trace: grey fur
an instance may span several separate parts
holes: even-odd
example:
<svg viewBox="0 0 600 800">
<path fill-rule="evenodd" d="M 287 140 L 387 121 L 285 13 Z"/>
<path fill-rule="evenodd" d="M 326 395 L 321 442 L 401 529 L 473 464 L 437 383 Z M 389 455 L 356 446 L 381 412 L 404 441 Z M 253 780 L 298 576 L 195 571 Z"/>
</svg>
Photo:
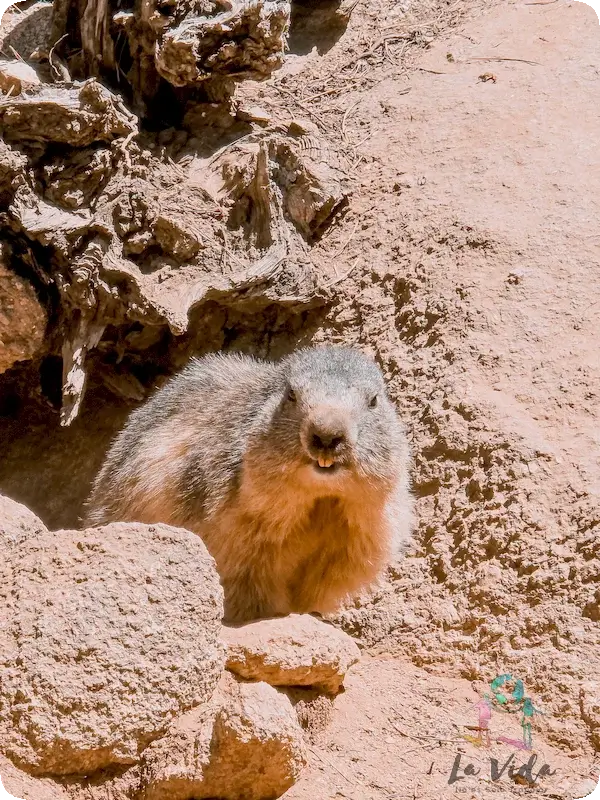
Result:
<svg viewBox="0 0 600 800">
<path fill-rule="evenodd" d="M 96 480 L 89 503 L 88 524 L 99 525 L 115 520 L 170 523 L 198 532 L 215 558 L 225 591 L 227 619 L 238 620 L 283 613 L 333 610 L 347 597 L 373 583 L 387 563 L 409 543 L 413 523 L 412 502 L 408 482 L 410 458 L 403 426 L 386 394 L 383 376 L 374 362 L 357 350 L 337 346 L 302 349 L 276 364 L 238 355 L 212 355 L 193 361 L 132 415 L 123 431 L 117 437 Z"/>
</svg>

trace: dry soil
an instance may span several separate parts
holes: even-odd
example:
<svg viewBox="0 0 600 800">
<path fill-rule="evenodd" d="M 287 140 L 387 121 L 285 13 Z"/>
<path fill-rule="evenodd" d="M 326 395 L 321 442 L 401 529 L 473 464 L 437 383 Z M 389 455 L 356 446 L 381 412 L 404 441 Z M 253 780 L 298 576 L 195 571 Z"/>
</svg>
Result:
<svg viewBox="0 0 600 800">
<path fill-rule="evenodd" d="M 287 339 L 270 339 L 265 351 L 275 355 L 302 340 L 357 343 L 377 356 L 411 434 L 419 521 L 414 553 L 396 569 L 374 599 L 343 614 L 338 622 L 362 642 L 365 658 L 349 675 L 346 692 L 335 701 L 330 727 L 320 731 L 318 707 L 312 711 L 311 768 L 286 797 L 297 800 L 469 797 L 580 797 L 599 775 L 593 761 L 600 744 L 599 386 L 600 257 L 600 26 L 592 8 L 580 2 L 427 2 L 414 4 L 358 0 L 346 29 L 319 24 L 318 10 L 297 9 L 287 64 L 266 84 L 240 87 L 242 101 L 263 106 L 272 118 L 304 117 L 324 134 L 354 190 L 349 212 L 311 251 L 314 265 L 336 283 L 337 301 L 325 318 Z M 65 432 L 42 415 L 9 429 L 0 489 L 32 507 L 50 526 L 73 525 L 110 435 L 121 425 L 127 409 L 92 393 L 80 421 Z M 478 749 L 461 738 L 476 717 L 475 706 L 496 674 L 518 674 L 543 716 L 535 716 L 536 773 L 544 762 L 556 771 L 528 788 L 507 775 L 492 782 L 488 758 L 528 760 L 506 743 Z M 494 714 L 492 732 L 519 738 L 521 729 L 515 716 Z M 458 753 L 481 772 L 448 785 L 451 768 Z"/>
</svg>

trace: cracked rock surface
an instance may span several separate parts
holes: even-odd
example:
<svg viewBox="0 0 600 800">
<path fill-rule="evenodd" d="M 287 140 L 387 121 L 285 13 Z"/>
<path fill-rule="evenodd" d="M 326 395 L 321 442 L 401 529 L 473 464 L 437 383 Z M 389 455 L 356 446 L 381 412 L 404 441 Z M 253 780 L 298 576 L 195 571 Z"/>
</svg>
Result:
<svg viewBox="0 0 600 800">
<path fill-rule="evenodd" d="M 2 543 L 3 580 L 0 589 L 2 608 L 7 609 L 0 632 L 2 655 L 0 690 L 0 747 L 15 763 L 36 774 L 90 773 L 110 765 L 133 764 L 148 744 L 163 734 L 174 716 L 210 699 L 222 671 L 224 654 L 219 635 L 223 595 L 213 563 L 198 536 L 163 525 L 115 524 L 94 530 L 49 532 L 22 508 L 3 499 L 10 513 L 4 516 Z"/>
<path fill-rule="evenodd" d="M 360 659 L 360 651 L 355 641 L 344 632 L 309 615 L 294 615 L 283 618 L 263 620 L 236 627 L 224 627 L 222 635 L 227 644 L 227 668 L 242 678 L 264 681 L 274 686 L 312 686 L 334 694 L 340 689 L 348 669 Z"/>
</svg>

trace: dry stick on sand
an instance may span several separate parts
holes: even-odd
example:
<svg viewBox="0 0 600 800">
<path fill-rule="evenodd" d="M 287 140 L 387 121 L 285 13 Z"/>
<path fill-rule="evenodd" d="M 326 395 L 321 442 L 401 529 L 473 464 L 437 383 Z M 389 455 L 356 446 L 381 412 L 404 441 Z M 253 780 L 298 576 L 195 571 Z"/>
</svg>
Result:
<svg viewBox="0 0 600 800">
<path fill-rule="evenodd" d="M 346 81 L 350 84 L 346 86 L 335 86 L 312 95 L 306 96 L 305 101 L 312 101 L 326 97 L 331 97 L 334 95 L 340 95 L 344 93 L 347 93 L 353 89 L 359 88 L 359 81 L 354 78 L 347 78 Z"/>
<path fill-rule="evenodd" d="M 274 88 L 279 92 L 291 98 L 296 105 L 302 109 L 314 119 L 325 133 L 329 132 L 329 127 L 323 118 L 295 96 L 294 93 L 276 84 L 273 84 Z"/>
<path fill-rule="evenodd" d="M 424 735 L 413 735 L 407 733 L 397 726 L 393 720 L 388 720 L 394 729 L 402 736 L 418 741 L 431 740 L 443 743 L 455 743 L 463 741 L 457 738 L 450 739 L 438 736 Z"/>
<path fill-rule="evenodd" d="M 324 764 L 336 771 L 348 784 L 354 788 L 357 783 L 362 786 L 366 785 L 356 776 L 353 780 L 339 768 L 329 759 L 326 758 L 312 747 L 309 747 L 310 752 L 314 755 Z"/>
<path fill-rule="evenodd" d="M 358 256 L 356 260 L 346 272 L 339 276 L 324 284 L 324 289 L 328 289 L 346 279 L 353 271 L 357 265 L 360 260 L 360 256 Z"/>
<path fill-rule="evenodd" d="M 332 261 L 335 273 L 339 279 L 339 275 L 336 264 L 337 260 L 348 246 L 355 235 L 361 220 L 360 216 L 356 221 L 354 228 L 345 242 L 341 247 L 332 257 Z"/>
<path fill-rule="evenodd" d="M 462 63 L 468 63 L 480 61 L 490 62 L 516 62 L 530 64 L 528 65 L 542 66 L 541 63 L 529 60 L 517 58 L 503 57 L 474 57 L 469 59 L 465 59 Z"/>
<path fill-rule="evenodd" d="M 343 116 L 341 124 L 341 134 L 344 141 L 347 142 L 346 128 L 346 124 L 348 120 L 350 114 L 360 103 L 362 98 L 360 98 L 348 107 Z"/>
<path fill-rule="evenodd" d="M 409 33 L 399 34 L 389 34 L 384 36 L 379 39 L 367 50 L 354 57 L 343 64 L 338 70 L 340 72 L 349 67 L 354 66 L 357 62 L 374 56 L 380 48 L 392 43 L 400 41 L 409 41 L 414 38 L 414 32 Z M 424 24 L 420 27 L 426 27 Z"/>
</svg>

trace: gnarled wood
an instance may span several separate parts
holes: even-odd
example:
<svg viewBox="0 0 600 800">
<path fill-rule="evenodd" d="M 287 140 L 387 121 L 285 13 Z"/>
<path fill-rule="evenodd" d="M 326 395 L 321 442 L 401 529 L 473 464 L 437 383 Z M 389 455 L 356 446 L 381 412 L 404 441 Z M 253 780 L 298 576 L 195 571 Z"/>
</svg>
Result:
<svg viewBox="0 0 600 800">
<path fill-rule="evenodd" d="M 244 79 L 263 80 L 282 64 L 290 14 L 289 0 L 212 0 L 196 3 L 185 0 L 142 0 L 131 10 L 122 10 L 116 0 L 56 0 L 53 27 L 53 39 L 74 77 L 103 76 L 127 91 L 133 98 L 135 107 L 148 113 L 156 96 L 169 88 L 171 101 L 185 101 L 187 97 L 197 97 L 199 92 L 212 101 L 226 99 L 233 93 L 236 82 Z"/>
</svg>

